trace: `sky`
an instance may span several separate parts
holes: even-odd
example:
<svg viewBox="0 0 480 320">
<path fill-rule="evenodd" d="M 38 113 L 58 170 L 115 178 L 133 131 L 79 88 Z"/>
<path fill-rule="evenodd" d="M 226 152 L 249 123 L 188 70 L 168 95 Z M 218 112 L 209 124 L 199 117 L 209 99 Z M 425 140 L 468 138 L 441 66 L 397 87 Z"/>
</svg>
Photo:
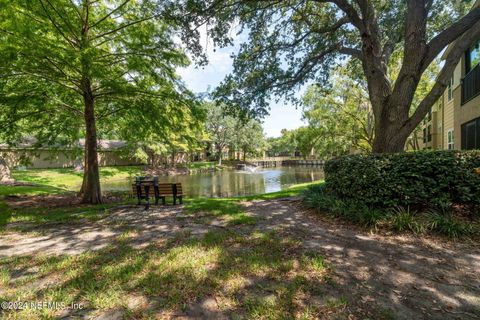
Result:
<svg viewBox="0 0 480 320">
<path fill-rule="evenodd" d="M 206 50 L 210 64 L 202 68 L 198 68 L 193 64 L 186 68 L 182 68 L 177 71 L 187 85 L 189 89 L 197 93 L 206 92 L 208 89 L 213 90 L 224 78 L 228 74 L 232 71 L 232 61 L 231 54 L 237 50 L 236 46 L 227 48 L 218 48 L 214 50 L 213 45 L 204 37 L 205 32 L 201 32 L 202 36 L 202 44 Z M 304 124 L 301 119 L 301 110 L 296 108 L 290 104 L 286 104 L 281 101 L 277 103 L 273 100 L 270 105 L 270 114 L 262 120 L 265 134 L 269 137 L 279 137 L 282 129 L 294 129 L 299 127 Z"/>
</svg>

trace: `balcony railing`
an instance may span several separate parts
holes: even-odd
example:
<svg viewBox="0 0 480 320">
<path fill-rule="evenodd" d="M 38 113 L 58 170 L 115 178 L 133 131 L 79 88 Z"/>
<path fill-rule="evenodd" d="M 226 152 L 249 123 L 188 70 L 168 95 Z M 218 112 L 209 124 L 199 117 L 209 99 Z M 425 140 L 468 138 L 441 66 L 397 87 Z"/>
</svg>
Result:
<svg viewBox="0 0 480 320">
<path fill-rule="evenodd" d="M 462 79 L 462 105 L 466 103 L 474 98 L 480 94 L 480 64 L 478 64 Z"/>
</svg>

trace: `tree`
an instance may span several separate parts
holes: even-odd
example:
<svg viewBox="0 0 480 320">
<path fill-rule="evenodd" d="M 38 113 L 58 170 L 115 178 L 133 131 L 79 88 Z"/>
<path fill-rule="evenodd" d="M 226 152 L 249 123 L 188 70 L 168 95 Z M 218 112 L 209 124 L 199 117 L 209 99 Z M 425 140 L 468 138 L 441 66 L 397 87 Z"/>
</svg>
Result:
<svg viewBox="0 0 480 320">
<path fill-rule="evenodd" d="M 246 121 L 240 118 L 236 120 L 233 143 L 232 142 L 231 148 L 233 151 L 237 151 L 237 156 L 240 150 L 243 154 L 243 161 L 245 161 L 248 156 L 258 156 L 262 154 L 266 147 L 266 143 L 265 136 L 262 125 L 259 121 L 253 119 L 249 119 Z"/>
<path fill-rule="evenodd" d="M 175 166 L 176 156 L 179 153 L 185 154 L 202 150 L 204 141 L 207 140 L 205 129 L 206 110 L 199 101 L 186 105 L 179 104 L 174 101 L 158 101 L 161 106 L 161 113 L 155 116 L 155 122 L 156 126 L 144 126 L 142 122 L 134 123 L 128 118 L 117 121 L 111 131 L 111 138 L 120 139 L 128 142 L 129 146 L 130 154 L 145 161 L 154 168 L 163 165 L 168 165 Z M 135 126 L 136 130 L 132 130 L 132 126 Z"/>
<path fill-rule="evenodd" d="M 267 153 L 271 156 L 294 156 L 297 149 L 297 143 L 294 138 L 294 134 L 295 130 L 281 129 L 281 137 L 269 138 L 267 140 L 268 148 Z"/>
<path fill-rule="evenodd" d="M 0 16 L 0 105 L 3 112 L 0 119 L 2 123 L 1 130 L 12 139 L 19 132 L 26 132 L 37 137 L 39 144 L 57 141 L 72 143 L 85 136 L 85 165 L 82 189 L 84 203 L 101 203 L 101 195 L 97 154 L 97 141 L 104 127 L 110 127 L 121 119 L 133 132 L 143 126 L 159 130 L 163 129 L 160 119 L 168 119 L 163 110 L 165 101 L 174 101 L 180 105 L 190 104 L 193 97 L 183 87 L 175 73 L 175 67 L 188 65 L 188 59 L 174 42 L 172 29 L 160 19 L 159 9 L 153 1 L 114 1 L 28 0 L 10 1 L 2 0 Z"/>
<path fill-rule="evenodd" d="M 293 137 L 295 139 L 298 151 L 299 151 L 304 159 L 306 159 L 312 155 L 314 151 L 314 149 L 318 144 L 321 139 L 325 137 L 322 129 L 316 127 L 310 126 L 302 126 L 295 130 Z"/>
<path fill-rule="evenodd" d="M 342 67 L 334 70 L 331 79 L 331 87 L 327 88 L 323 88 L 316 85 L 310 85 L 302 98 L 303 104 L 303 116 L 310 126 L 319 129 L 322 136 L 317 146 L 317 154 L 322 157 L 341 154 L 348 152 L 354 149 L 366 152 L 371 152 L 374 138 L 374 127 L 368 95 L 365 82 L 360 79 L 355 80 L 351 75 L 352 71 L 351 68 Z"/>
<path fill-rule="evenodd" d="M 298 87 L 313 81 L 323 84 L 328 80 L 329 71 L 341 62 L 341 58 L 349 57 L 360 62 L 367 84 L 370 101 L 375 118 L 375 137 L 373 145 L 373 152 L 398 152 L 403 150 L 407 138 L 442 94 L 455 67 L 461 56 L 471 43 L 480 37 L 480 7 L 469 9 L 473 1 L 435 0 L 380 1 L 368 0 L 279 0 L 262 1 L 240 0 L 221 0 L 195 1 L 186 1 L 192 17 L 204 17 L 200 22 L 210 25 L 209 34 L 221 47 L 233 43 L 228 29 L 237 24 L 248 37 L 235 57 L 233 74 L 228 75 L 216 92 L 216 97 L 231 105 L 242 108 L 258 116 L 266 115 L 271 95 L 293 99 Z M 436 58 L 448 45 L 452 45 L 445 54 L 445 62 L 432 88 L 422 100 L 414 103 L 414 96 L 423 73 Z M 390 58 L 397 52 L 402 52 L 401 68 L 394 78 L 389 77 Z"/>
<path fill-rule="evenodd" d="M 235 140 L 236 119 L 233 116 L 225 114 L 224 110 L 222 106 L 214 103 L 207 103 L 208 111 L 207 119 L 206 124 L 206 129 L 209 134 L 215 150 L 217 157 L 218 161 L 218 165 L 222 165 L 223 152 L 225 151 L 228 146 L 233 144 Z"/>
<path fill-rule="evenodd" d="M 6 162 L 3 158 L 0 158 L 0 183 L 9 183 L 13 182 L 13 178 L 12 180 L 10 170 Z"/>
</svg>

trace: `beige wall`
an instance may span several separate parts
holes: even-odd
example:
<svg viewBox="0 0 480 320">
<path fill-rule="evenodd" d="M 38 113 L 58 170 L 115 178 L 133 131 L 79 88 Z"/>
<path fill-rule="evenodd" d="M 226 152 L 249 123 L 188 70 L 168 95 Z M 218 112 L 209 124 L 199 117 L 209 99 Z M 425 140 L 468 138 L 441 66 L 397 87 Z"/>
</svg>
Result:
<svg viewBox="0 0 480 320">
<path fill-rule="evenodd" d="M 480 96 L 478 96 L 461 106 L 461 97 L 462 93 L 461 86 L 459 86 L 454 90 L 455 112 L 454 116 L 455 138 L 455 144 L 456 148 L 460 149 L 461 145 L 461 125 L 474 119 L 480 117 Z M 460 61 L 455 70 L 460 69 L 459 70 L 462 79 L 465 74 L 465 56 L 463 55 Z"/>
<path fill-rule="evenodd" d="M 448 149 L 448 131 L 452 129 L 455 129 L 454 126 L 454 97 L 453 99 L 449 101 L 447 92 L 446 90 L 443 96 L 444 101 L 443 122 L 443 143 L 444 149 Z M 454 137 L 456 137 L 458 133 L 454 130 Z M 455 148 L 457 147 L 456 140 L 455 142 Z M 454 96 L 455 98 L 455 93 L 456 91 L 454 89 Z"/>
<path fill-rule="evenodd" d="M 4 149 L 0 151 L 0 156 L 6 160 L 8 166 L 12 168 L 25 165 L 28 168 L 66 168 L 75 166 L 75 164 L 80 163 L 83 155 L 79 155 L 72 151 L 61 151 L 55 152 L 47 150 L 29 151 L 31 150 L 14 150 Z M 126 158 L 121 156 L 118 152 L 110 151 L 99 151 L 98 154 L 99 166 L 110 166 L 137 165 L 142 164 L 139 160 L 132 158 Z"/>
</svg>

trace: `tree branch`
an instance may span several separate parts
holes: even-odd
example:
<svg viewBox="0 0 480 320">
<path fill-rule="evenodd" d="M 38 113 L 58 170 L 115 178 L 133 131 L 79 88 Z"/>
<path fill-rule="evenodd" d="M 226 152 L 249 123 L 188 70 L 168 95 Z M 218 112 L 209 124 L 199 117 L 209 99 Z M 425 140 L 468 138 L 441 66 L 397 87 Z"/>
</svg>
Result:
<svg viewBox="0 0 480 320">
<path fill-rule="evenodd" d="M 123 7 L 129 2 L 132 0 L 126 0 L 117 7 L 111 11 L 106 15 L 100 19 L 96 22 L 91 25 L 90 28 L 93 28 L 108 18 L 113 14 L 119 10 Z"/>
<path fill-rule="evenodd" d="M 474 8 L 466 15 L 461 19 L 456 22 L 451 26 L 433 38 L 428 44 L 428 50 L 427 55 L 424 62 L 424 70 L 432 62 L 445 47 L 454 41 L 471 28 L 474 29 L 479 28 L 478 21 L 480 21 L 480 7 Z"/>
<path fill-rule="evenodd" d="M 103 37 L 117 32 L 125 28 L 135 25 L 139 23 L 153 19 L 159 16 L 160 15 L 155 15 L 133 21 L 120 26 L 117 28 L 103 33 L 92 38 L 92 40 L 95 40 Z"/>
<path fill-rule="evenodd" d="M 341 47 L 339 50 L 339 53 L 352 56 L 356 58 L 361 60 L 362 58 L 362 54 L 361 50 L 354 48 L 345 47 Z"/>
<path fill-rule="evenodd" d="M 472 32 L 468 32 L 454 42 L 453 46 L 445 59 L 445 64 L 438 76 L 436 83 L 431 90 L 419 104 L 416 110 L 404 126 L 409 130 L 413 130 L 424 117 L 433 105 L 440 97 L 444 92 L 458 62 L 465 51 L 474 41 L 480 37 L 480 20 L 471 29 Z"/>
<path fill-rule="evenodd" d="M 71 46 L 75 48 L 76 47 L 76 43 L 67 37 L 65 34 L 57 24 L 53 18 L 49 13 L 42 0 L 40 0 L 41 5 L 48 19 L 53 25 L 58 32 Z"/>
</svg>

